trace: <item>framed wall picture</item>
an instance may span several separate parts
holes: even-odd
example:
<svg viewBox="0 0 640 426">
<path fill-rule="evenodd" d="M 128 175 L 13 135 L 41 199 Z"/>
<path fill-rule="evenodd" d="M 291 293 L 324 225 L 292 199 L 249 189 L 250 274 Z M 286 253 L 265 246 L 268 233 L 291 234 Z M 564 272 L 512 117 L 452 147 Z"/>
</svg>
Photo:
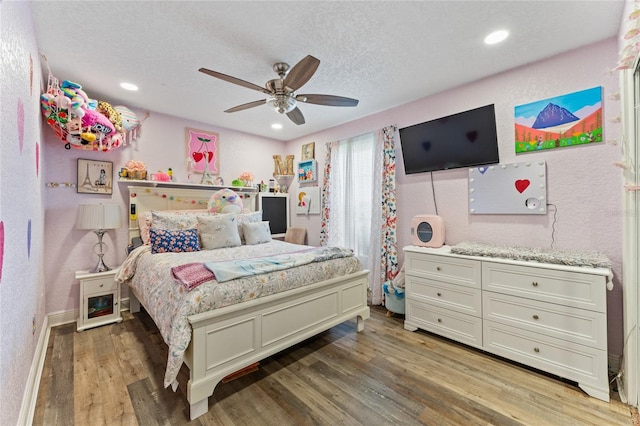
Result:
<svg viewBox="0 0 640 426">
<path fill-rule="evenodd" d="M 296 214 L 320 214 L 320 192 L 318 186 L 308 186 L 308 187 L 299 188 L 296 201 Z"/>
<path fill-rule="evenodd" d="M 298 182 L 303 183 L 307 183 L 316 182 L 317 178 L 317 172 L 316 159 L 305 161 L 301 161 L 298 165 Z"/>
<path fill-rule="evenodd" d="M 112 195 L 113 190 L 113 163 L 109 161 L 77 159 L 77 193 L 104 194 Z"/>
<path fill-rule="evenodd" d="M 203 173 L 207 169 L 210 174 L 217 175 L 220 173 L 220 166 L 219 162 L 220 152 L 220 146 L 219 135 L 213 132 L 189 128 L 185 128 L 185 135 L 188 154 L 188 158 L 191 162 L 192 166 L 192 170 L 199 173 Z"/>
<path fill-rule="evenodd" d="M 602 86 L 597 86 L 590 89 L 579 91 L 514 107 L 515 135 L 515 150 L 516 154 L 602 142 L 603 138 L 603 121 Z"/>
<path fill-rule="evenodd" d="M 313 142 L 306 144 L 302 145 L 301 154 L 301 161 L 306 161 L 311 160 L 315 158 L 315 142 Z"/>
</svg>

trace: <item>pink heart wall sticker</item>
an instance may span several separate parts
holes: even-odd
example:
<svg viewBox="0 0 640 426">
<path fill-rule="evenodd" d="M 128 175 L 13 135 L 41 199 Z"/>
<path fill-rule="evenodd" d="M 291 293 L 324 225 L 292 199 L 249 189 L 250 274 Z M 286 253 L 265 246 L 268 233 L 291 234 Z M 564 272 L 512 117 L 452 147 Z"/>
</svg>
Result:
<svg viewBox="0 0 640 426">
<path fill-rule="evenodd" d="M 530 181 L 527 179 L 524 179 L 520 180 L 516 180 L 515 183 L 516 190 L 520 193 L 522 193 L 527 189 L 530 184 Z"/>
<path fill-rule="evenodd" d="M 4 222 L 0 221 L 0 283 L 2 280 L 3 261 L 4 253 Z"/>
</svg>

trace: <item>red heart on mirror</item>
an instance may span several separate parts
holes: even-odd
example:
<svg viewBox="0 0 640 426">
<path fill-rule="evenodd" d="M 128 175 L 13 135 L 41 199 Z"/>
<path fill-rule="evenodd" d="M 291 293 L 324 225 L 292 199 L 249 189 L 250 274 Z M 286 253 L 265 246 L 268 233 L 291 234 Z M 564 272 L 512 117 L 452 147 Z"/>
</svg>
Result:
<svg viewBox="0 0 640 426">
<path fill-rule="evenodd" d="M 515 182 L 515 186 L 518 192 L 521 193 L 527 189 L 530 184 L 530 181 L 527 179 L 523 179 L 525 180 L 516 180 Z"/>
<path fill-rule="evenodd" d="M 211 160 L 213 157 L 213 152 L 209 151 L 204 151 L 203 153 L 207 158 L 208 159 L 207 162 L 211 162 Z"/>
<path fill-rule="evenodd" d="M 203 154 L 199 152 L 193 152 L 192 155 L 193 159 L 197 162 L 196 163 L 202 160 L 203 156 Z"/>
</svg>

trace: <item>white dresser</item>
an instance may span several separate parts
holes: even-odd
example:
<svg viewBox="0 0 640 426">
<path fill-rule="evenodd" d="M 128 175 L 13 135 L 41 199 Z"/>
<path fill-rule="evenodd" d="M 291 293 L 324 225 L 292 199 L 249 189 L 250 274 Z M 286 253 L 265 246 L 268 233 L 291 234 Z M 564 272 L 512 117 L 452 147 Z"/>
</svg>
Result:
<svg viewBox="0 0 640 426">
<path fill-rule="evenodd" d="M 609 402 L 607 343 L 606 287 L 609 270 L 604 268 L 577 267 L 564 265 L 452 254 L 447 246 L 437 249 L 410 246 L 405 247 L 406 303 L 405 329 L 412 331 L 420 328 L 576 382 L 589 395 Z"/>
</svg>

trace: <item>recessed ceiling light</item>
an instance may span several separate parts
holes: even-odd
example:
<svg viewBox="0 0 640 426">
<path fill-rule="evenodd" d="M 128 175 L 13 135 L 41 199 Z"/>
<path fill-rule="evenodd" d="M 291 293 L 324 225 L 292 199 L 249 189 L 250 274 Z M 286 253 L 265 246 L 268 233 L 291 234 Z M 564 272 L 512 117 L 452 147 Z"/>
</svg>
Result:
<svg viewBox="0 0 640 426">
<path fill-rule="evenodd" d="M 279 123 L 275 123 L 271 125 L 271 128 L 275 130 L 278 130 L 283 128 L 283 125 Z"/>
<path fill-rule="evenodd" d="M 493 32 L 486 36 L 484 40 L 485 44 L 495 44 L 503 41 L 508 37 L 509 33 L 508 31 L 504 30 L 499 30 Z"/>
<path fill-rule="evenodd" d="M 124 83 L 120 83 L 120 87 L 121 87 L 126 90 L 132 91 L 136 91 L 138 90 L 138 86 L 134 84 L 130 83 L 122 82 Z"/>
</svg>

